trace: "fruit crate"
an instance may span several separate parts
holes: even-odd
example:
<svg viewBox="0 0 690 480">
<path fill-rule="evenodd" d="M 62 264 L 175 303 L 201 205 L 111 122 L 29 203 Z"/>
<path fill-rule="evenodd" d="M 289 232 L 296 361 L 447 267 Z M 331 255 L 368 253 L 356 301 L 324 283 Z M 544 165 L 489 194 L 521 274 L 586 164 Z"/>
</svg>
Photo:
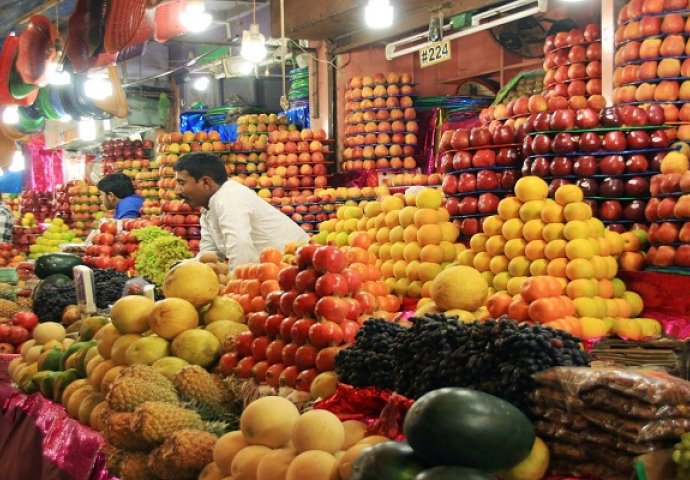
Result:
<svg viewBox="0 0 690 480">
<path fill-rule="evenodd" d="M 661 369 L 672 375 L 685 379 L 690 379 L 690 340 L 679 340 L 664 338 L 658 340 L 630 342 L 619 339 L 607 338 L 596 343 L 590 353 L 595 367 L 597 363 L 623 368 L 634 368 Z"/>
</svg>

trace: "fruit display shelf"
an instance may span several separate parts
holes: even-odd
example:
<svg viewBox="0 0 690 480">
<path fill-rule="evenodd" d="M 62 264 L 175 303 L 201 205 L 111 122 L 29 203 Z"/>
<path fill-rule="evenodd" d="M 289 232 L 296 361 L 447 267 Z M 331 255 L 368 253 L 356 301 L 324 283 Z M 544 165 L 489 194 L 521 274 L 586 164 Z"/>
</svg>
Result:
<svg viewBox="0 0 690 480">
<path fill-rule="evenodd" d="M 99 221 L 105 214 L 105 208 L 101 200 L 99 191 L 97 186 L 93 185 L 89 185 L 82 181 L 75 181 L 67 184 L 60 189 L 56 194 L 55 202 L 57 215 L 65 221 L 69 228 L 73 230 L 78 237 L 85 238 L 91 229 L 96 228 Z"/>
<path fill-rule="evenodd" d="M 506 196 L 512 195 L 512 189 L 519 176 L 521 161 L 521 147 L 511 126 L 500 125 L 491 130 L 485 127 L 476 127 L 470 130 L 461 129 L 443 133 L 436 166 L 440 173 L 446 175 L 441 186 L 446 196 L 446 207 L 460 233 L 460 238 L 464 240 L 479 232 L 484 218 L 496 213 L 499 201 Z"/>
<path fill-rule="evenodd" d="M 148 167 L 154 154 L 154 146 L 153 141 L 149 139 L 141 140 L 131 140 L 126 138 L 105 141 L 101 145 L 101 156 L 103 163 L 103 170 L 105 174 L 119 172 L 124 173 L 133 179 L 136 175 L 139 169 Z"/>
<path fill-rule="evenodd" d="M 237 118 L 238 132 L 238 140 L 234 143 L 239 144 L 239 150 L 265 150 L 268 139 L 267 134 L 274 131 L 285 130 L 287 127 L 287 117 L 282 115 L 262 113 L 260 114 L 253 114 L 243 115 Z"/>
<path fill-rule="evenodd" d="M 688 57 L 690 46 L 690 33 L 686 28 L 688 13 L 687 8 L 677 9 L 671 1 L 657 7 L 641 8 L 638 1 L 631 1 L 620 10 L 615 38 L 616 52 L 614 58 L 615 65 L 614 78 L 613 103 L 619 105 L 631 105 L 655 101 L 663 106 L 667 123 L 680 121 L 686 123 L 690 121 L 690 107 L 684 107 L 690 96 L 690 85 L 687 81 L 690 71 L 690 61 Z"/>
<path fill-rule="evenodd" d="M 198 253 L 201 235 L 200 216 L 200 209 L 194 209 L 188 204 L 178 199 L 174 199 L 161 205 L 162 214 L 158 217 L 161 227 L 177 236 L 186 240 L 192 253 Z"/>
<path fill-rule="evenodd" d="M 544 65 L 545 74 L 544 81 L 545 95 L 568 97 L 601 95 L 602 91 L 601 78 L 601 68 L 602 48 L 599 25 L 591 24 L 585 27 L 584 31 L 579 29 L 573 29 L 568 32 L 560 32 L 555 35 L 546 38 L 544 49 L 545 58 Z"/>
<path fill-rule="evenodd" d="M 373 76 L 354 77 L 349 80 L 345 96 L 346 124 L 342 167 L 344 171 L 375 170 L 387 168 L 399 168 L 414 169 L 417 165 L 418 130 L 417 113 L 414 107 L 414 85 L 409 74 L 390 73 L 387 77 L 380 73 Z"/>
<path fill-rule="evenodd" d="M 31 212 L 39 223 L 44 223 L 46 218 L 51 218 L 54 214 L 54 198 L 52 192 L 38 192 L 29 190 L 24 192 L 21 199 L 20 210 L 21 216 Z"/>
</svg>

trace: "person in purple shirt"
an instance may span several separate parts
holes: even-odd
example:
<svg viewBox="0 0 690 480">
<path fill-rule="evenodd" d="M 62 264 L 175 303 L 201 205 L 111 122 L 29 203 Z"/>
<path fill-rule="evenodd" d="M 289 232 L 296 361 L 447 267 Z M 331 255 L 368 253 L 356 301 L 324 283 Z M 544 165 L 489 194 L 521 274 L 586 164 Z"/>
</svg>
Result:
<svg viewBox="0 0 690 480">
<path fill-rule="evenodd" d="M 108 210 L 116 209 L 114 216 L 115 220 L 126 219 L 140 218 L 140 212 L 143 202 L 143 198 L 135 193 L 134 185 L 129 177 L 121 173 L 115 173 L 104 176 L 99 182 L 97 186 L 101 192 L 101 199 Z"/>
</svg>

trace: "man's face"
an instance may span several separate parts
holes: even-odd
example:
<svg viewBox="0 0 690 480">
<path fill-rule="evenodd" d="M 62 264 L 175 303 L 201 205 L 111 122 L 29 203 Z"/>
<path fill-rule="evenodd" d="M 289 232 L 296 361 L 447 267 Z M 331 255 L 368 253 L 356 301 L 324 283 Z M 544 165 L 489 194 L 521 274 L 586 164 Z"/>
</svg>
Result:
<svg viewBox="0 0 690 480">
<path fill-rule="evenodd" d="M 209 201 L 212 194 L 208 177 L 203 177 L 198 180 L 188 174 L 186 170 L 176 172 L 177 185 L 175 191 L 178 196 L 187 201 L 190 206 L 194 208 L 202 207 L 208 208 Z"/>
<path fill-rule="evenodd" d="M 106 209 L 111 210 L 116 208 L 117 204 L 117 197 L 111 192 L 100 192 L 101 201 L 102 201 L 106 208 Z"/>
</svg>

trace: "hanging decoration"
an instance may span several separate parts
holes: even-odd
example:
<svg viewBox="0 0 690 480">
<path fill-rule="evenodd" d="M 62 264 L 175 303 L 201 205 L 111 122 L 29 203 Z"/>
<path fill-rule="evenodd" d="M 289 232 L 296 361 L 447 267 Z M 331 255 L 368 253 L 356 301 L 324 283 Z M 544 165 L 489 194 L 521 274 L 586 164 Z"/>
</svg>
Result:
<svg viewBox="0 0 690 480">
<path fill-rule="evenodd" d="M 23 145 L 23 153 L 27 161 L 27 167 L 25 171 L 25 183 L 30 190 L 41 192 L 49 192 L 53 191 L 55 185 L 59 185 L 63 184 L 62 150 L 50 150 L 45 148 L 45 139 L 41 134 Z"/>
</svg>

